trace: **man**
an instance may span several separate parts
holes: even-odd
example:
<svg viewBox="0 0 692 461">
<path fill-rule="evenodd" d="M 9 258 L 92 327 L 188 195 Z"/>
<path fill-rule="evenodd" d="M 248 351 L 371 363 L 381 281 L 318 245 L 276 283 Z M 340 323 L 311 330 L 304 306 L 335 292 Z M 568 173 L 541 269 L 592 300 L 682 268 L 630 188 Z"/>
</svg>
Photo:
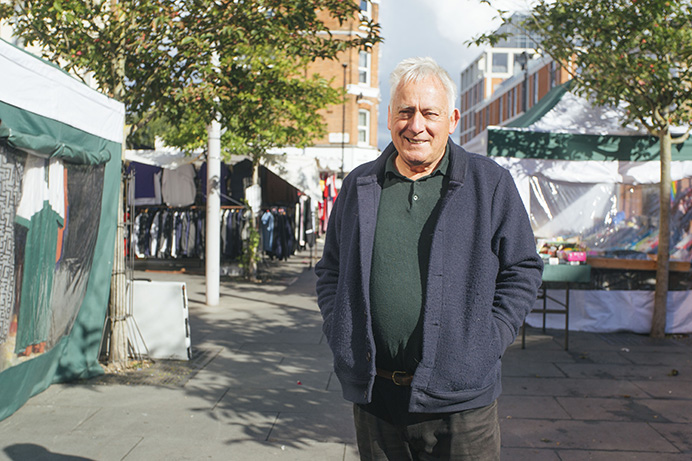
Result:
<svg viewBox="0 0 692 461">
<path fill-rule="evenodd" d="M 501 356 L 512 342 L 534 302 L 541 280 L 542 262 L 537 253 L 528 217 L 510 174 L 488 158 L 468 153 L 448 139 L 461 117 L 454 107 L 456 88 L 449 75 L 430 58 L 415 58 L 402 61 L 392 73 L 388 125 L 393 141 L 377 160 L 359 166 L 345 178 L 328 223 L 323 256 L 316 266 L 318 303 L 324 320 L 323 330 L 334 355 L 334 367 L 346 399 L 353 402 L 358 449 L 363 460 L 464 459 L 499 460 L 500 440 L 496 401 L 500 393 Z"/>
</svg>

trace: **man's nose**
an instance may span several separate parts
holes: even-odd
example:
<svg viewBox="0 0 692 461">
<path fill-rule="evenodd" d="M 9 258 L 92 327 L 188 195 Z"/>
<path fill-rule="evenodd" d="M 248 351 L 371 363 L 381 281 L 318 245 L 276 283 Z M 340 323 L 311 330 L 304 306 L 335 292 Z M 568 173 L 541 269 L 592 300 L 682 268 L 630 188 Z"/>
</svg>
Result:
<svg viewBox="0 0 692 461">
<path fill-rule="evenodd" d="M 425 120 L 421 112 L 415 111 L 409 120 L 408 127 L 412 132 L 418 133 L 422 132 L 424 128 Z"/>
</svg>

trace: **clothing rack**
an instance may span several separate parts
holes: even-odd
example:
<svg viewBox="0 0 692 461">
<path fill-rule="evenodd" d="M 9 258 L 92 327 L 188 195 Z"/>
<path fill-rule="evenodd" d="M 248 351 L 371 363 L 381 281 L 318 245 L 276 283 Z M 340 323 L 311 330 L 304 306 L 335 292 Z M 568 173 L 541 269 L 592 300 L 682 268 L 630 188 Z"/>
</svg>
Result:
<svg viewBox="0 0 692 461">
<path fill-rule="evenodd" d="M 206 215 L 202 206 L 172 207 L 164 205 L 146 205 L 136 207 L 133 219 L 134 225 L 132 236 L 135 257 L 139 259 L 163 259 L 204 258 Z M 244 232 L 249 222 L 249 211 L 246 206 L 222 206 L 221 221 L 221 258 L 228 260 L 238 259 L 242 250 Z"/>
<path fill-rule="evenodd" d="M 288 207 L 280 206 L 272 206 L 264 209 L 260 219 L 261 248 L 264 254 L 272 259 L 287 260 L 289 256 L 293 255 L 296 249 L 295 220 L 292 214 L 293 210 Z"/>
</svg>

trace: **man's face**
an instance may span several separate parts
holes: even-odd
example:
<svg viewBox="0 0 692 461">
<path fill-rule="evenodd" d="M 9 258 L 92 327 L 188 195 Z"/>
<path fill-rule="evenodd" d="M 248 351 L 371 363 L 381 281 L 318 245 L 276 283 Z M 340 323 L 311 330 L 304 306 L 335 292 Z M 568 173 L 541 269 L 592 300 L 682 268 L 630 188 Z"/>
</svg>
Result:
<svg viewBox="0 0 692 461">
<path fill-rule="evenodd" d="M 398 153 L 397 166 L 402 174 L 409 176 L 406 171 L 401 171 L 402 166 L 411 173 L 431 172 L 444 154 L 448 137 L 456 128 L 460 115 L 456 108 L 450 115 L 448 99 L 443 86 L 437 77 L 430 76 L 415 82 L 401 83 L 395 92 L 388 111 L 388 128 L 391 133 L 393 143 Z"/>
</svg>

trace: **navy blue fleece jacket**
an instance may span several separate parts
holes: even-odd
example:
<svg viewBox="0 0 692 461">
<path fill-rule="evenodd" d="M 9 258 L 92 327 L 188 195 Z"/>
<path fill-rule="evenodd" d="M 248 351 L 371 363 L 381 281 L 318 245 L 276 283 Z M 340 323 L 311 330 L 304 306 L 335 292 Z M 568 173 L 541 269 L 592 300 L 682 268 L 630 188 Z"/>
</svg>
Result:
<svg viewBox="0 0 692 461">
<path fill-rule="evenodd" d="M 537 252 L 528 217 L 511 175 L 489 158 L 467 152 L 449 140 L 449 187 L 444 193 L 431 247 L 424 315 L 422 359 L 414 374 L 409 411 L 430 413 L 459 411 L 489 405 L 501 392 L 501 357 L 508 346 L 513 342 L 524 319 L 533 305 L 541 282 L 542 262 Z M 323 255 L 316 265 L 318 302 L 324 321 L 323 330 L 334 356 L 334 368 L 347 400 L 362 404 L 370 402 L 375 374 L 375 346 L 371 327 L 369 281 L 378 206 L 387 158 L 395 151 L 391 143 L 378 159 L 358 167 L 345 178 L 329 219 Z"/>
</svg>

